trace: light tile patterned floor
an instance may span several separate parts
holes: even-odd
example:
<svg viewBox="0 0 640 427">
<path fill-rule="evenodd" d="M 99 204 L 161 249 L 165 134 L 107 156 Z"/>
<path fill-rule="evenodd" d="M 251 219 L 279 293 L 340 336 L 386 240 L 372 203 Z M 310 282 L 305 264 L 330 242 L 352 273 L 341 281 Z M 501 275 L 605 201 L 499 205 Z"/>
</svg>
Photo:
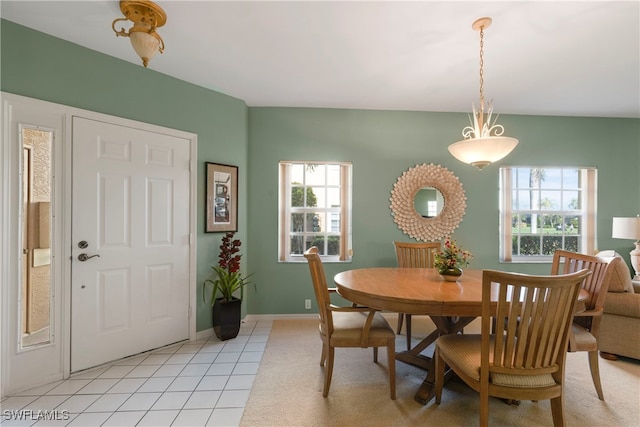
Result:
<svg viewBox="0 0 640 427">
<path fill-rule="evenodd" d="M 0 403 L 0 423 L 1 427 L 16 426 L 155 426 L 238 426 L 265 348 L 272 325 L 272 321 L 244 322 L 237 338 L 222 342 L 214 336 L 208 339 L 174 345 L 73 375 L 68 380 L 55 382 L 5 398 Z"/>
</svg>

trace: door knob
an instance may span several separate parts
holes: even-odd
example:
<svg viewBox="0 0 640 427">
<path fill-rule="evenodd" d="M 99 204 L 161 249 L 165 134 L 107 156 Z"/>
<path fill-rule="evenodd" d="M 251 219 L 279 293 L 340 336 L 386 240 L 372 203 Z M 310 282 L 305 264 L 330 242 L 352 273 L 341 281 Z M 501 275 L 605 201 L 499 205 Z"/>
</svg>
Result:
<svg viewBox="0 0 640 427">
<path fill-rule="evenodd" d="M 90 256 L 84 253 L 82 253 L 77 256 L 78 260 L 83 262 L 95 257 L 101 257 L 99 256 L 101 255 L 97 254 Z"/>
</svg>

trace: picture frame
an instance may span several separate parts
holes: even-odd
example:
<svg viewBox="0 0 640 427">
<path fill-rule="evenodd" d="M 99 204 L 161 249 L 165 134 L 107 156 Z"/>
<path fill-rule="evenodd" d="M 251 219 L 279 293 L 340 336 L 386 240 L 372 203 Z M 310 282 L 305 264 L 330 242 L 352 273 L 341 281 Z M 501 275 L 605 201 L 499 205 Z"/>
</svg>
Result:
<svg viewBox="0 0 640 427">
<path fill-rule="evenodd" d="M 237 231 L 238 181 L 238 166 L 206 162 L 206 215 L 205 232 L 212 233 L 218 232 Z"/>
</svg>

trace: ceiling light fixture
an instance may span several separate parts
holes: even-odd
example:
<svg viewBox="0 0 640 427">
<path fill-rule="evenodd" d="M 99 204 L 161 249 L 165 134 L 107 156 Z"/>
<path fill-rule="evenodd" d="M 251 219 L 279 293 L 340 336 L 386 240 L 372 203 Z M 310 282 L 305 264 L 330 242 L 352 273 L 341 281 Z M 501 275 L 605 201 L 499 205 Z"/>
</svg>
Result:
<svg viewBox="0 0 640 427">
<path fill-rule="evenodd" d="M 125 17 L 116 19 L 112 22 L 112 27 L 117 36 L 129 37 L 132 45 L 137 54 L 142 60 L 144 67 L 147 67 L 149 61 L 154 57 L 157 52 L 163 53 L 164 49 L 164 42 L 160 35 L 156 32 L 157 28 L 163 26 L 166 22 L 166 14 L 163 9 L 151 1 L 145 0 L 136 0 L 132 1 L 122 0 L 120 3 L 120 8 Z M 128 32 L 123 28 L 119 31 L 115 29 L 116 22 L 131 20 L 134 24 Z"/>
<path fill-rule="evenodd" d="M 496 123 L 497 117 L 491 122 L 493 110 L 492 101 L 488 103 L 486 117 L 484 99 L 483 78 L 484 30 L 492 24 L 492 18 L 484 17 L 475 21 L 472 25 L 473 29 L 480 32 L 480 102 L 479 111 L 476 110 L 475 104 L 472 104 L 473 112 L 473 121 L 470 116 L 471 125 L 464 128 L 462 132 L 464 139 L 452 144 L 448 148 L 449 152 L 457 159 L 481 169 L 491 163 L 500 160 L 510 153 L 518 145 L 518 140 L 514 138 L 503 136 L 504 130 L 503 126 Z"/>
</svg>

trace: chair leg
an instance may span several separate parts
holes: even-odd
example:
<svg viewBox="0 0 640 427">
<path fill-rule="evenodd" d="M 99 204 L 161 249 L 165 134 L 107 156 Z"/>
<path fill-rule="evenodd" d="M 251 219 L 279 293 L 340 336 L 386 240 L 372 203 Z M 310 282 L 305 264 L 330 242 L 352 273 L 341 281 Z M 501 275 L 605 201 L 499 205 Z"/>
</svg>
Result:
<svg viewBox="0 0 640 427">
<path fill-rule="evenodd" d="M 320 362 L 320 366 L 324 366 L 326 358 L 326 343 L 323 342 L 321 358 Z"/>
<path fill-rule="evenodd" d="M 325 372 L 325 380 L 324 384 L 323 397 L 327 397 L 331 383 L 333 367 L 334 359 L 334 347 L 328 345 L 327 352 L 327 364 Z"/>
<path fill-rule="evenodd" d="M 407 351 L 411 351 L 411 319 L 412 321 L 411 316 L 410 314 L 405 314 L 406 320 L 406 333 L 407 347 Z"/>
<path fill-rule="evenodd" d="M 561 395 L 555 398 L 551 398 L 551 407 L 554 427 L 562 427 L 566 424 L 564 416 L 564 407 L 563 395 L 561 392 Z"/>
<path fill-rule="evenodd" d="M 395 338 L 388 341 L 387 347 L 388 369 L 389 374 L 390 390 L 390 396 L 392 400 L 396 400 L 396 385 L 395 362 Z"/>
<path fill-rule="evenodd" d="M 440 356 L 437 344 L 434 355 L 435 365 L 435 401 L 437 404 L 441 403 L 442 390 L 443 386 L 444 378 L 444 360 Z"/>
<path fill-rule="evenodd" d="M 377 363 L 378 361 L 378 347 L 373 347 L 373 359 L 374 363 Z"/>
<path fill-rule="evenodd" d="M 489 395 L 488 386 L 481 386 L 480 393 L 480 427 L 488 427 L 489 423 Z"/>
<path fill-rule="evenodd" d="M 403 323 L 404 315 L 403 313 L 399 313 L 398 316 L 397 328 L 397 332 L 396 332 L 399 336 L 401 333 L 401 331 Z"/>
<path fill-rule="evenodd" d="M 604 398 L 600 379 L 598 359 L 598 351 L 597 350 L 588 352 L 589 363 L 592 379 L 598 396 L 600 400 L 604 401 Z"/>
</svg>

